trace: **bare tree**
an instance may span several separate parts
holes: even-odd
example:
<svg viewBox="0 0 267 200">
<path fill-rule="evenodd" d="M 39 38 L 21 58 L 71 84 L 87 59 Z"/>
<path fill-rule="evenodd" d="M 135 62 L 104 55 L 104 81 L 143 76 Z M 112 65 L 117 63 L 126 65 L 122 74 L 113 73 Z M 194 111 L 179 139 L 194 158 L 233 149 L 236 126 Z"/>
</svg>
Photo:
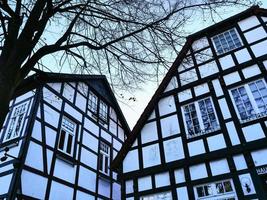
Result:
<svg viewBox="0 0 267 200">
<path fill-rule="evenodd" d="M 81 71 L 89 73 L 98 73 L 107 75 L 113 86 L 125 88 L 130 87 L 151 77 L 159 72 L 159 66 L 166 64 L 167 50 L 171 47 L 177 52 L 176 48 L 183 43 L 185 34 L 183 28 L 188 19 L 198 11 L 205 13 L 214 14 L 221 6 L 250 5 L 255 2 L 251 0 L 0 0 L 0 100 L 0 128 L 8 111 L 8 106 L 16 88 L 25 77 L 35 68 L 43 69 L 46 67 L 43 61 L 47 55 L 52 55 L 57 59 L 59 65 L 65 67 L 71 65 L 76 72 Z"/>
</svg>

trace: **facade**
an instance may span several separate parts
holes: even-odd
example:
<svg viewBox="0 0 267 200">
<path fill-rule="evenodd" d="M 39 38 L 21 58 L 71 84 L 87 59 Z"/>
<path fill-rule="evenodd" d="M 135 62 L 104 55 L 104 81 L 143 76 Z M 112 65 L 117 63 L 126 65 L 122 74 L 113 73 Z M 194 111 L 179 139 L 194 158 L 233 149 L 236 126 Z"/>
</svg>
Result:
<svg viewBox="0 0 267 200">
<path fill-rule="evenodd" d="M 10 103 L 10 110 L 0 134 L 0 199 L 107 199 L 121 199 L 120 185 L 117 179 L 117 173 L 110 170 L 110 163 L 119 151 L 128 133 L 129 129 L 116 100 L 110 88 L 105 76 L 56 74 L 51 73 L 40 73 L 27 78 L 17 90 L 16 96 Z"/>
<path fill-rule="evenodd" d="M 122 198 L 127 200 L 140 199 L 144 200 L 159 199 L 169 200 L 174 199 L 189 200 L 222 200 L 267 199 L 267 67 L 267 11 L 256 6 L 239 14 L 192 35 L 188 37 L 186 43 L 153 97 L 111 166 L 118 169 L 123 188 Z"/>
</svg>

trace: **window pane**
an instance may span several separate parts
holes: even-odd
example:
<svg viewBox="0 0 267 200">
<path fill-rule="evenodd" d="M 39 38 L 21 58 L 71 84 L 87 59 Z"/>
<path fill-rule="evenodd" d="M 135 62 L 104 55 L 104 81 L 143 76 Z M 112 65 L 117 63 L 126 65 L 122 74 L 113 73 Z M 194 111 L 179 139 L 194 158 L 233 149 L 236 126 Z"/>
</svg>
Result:
<svg viewBox="0 0 267 200">
<path fill-rule="evenodd" d="M 267 110 L 267 103 L 266 99 L 267 91 L 266 85 L 264 84 L 263 80 L 259 80 L 255 82 L 249 84 L 250 89 L 254 98 L 260 113 L 265 113 Z"/>
<path fill-rule="evenodd" d="M 99 158 L 99 170 L 102 171 L 103 171 L 103 154 L 100 153 Z"/>
<path fill-rule="evenodd" d="M 59 144 L 58 148 L 62 150 L 64 149 L 64 145 L 65 137 L 66 133 L 65 130 L 61 130 L 60 139 L 59 140 Z"/>
<path fill-rule="evenodd" d="M 67 153 L 71 154 L 72 147 L 73 137 L 74 136 L 70 135 L 68 137 L 67 149 Z"/>
<path fill-rule="evenodd" d="M 184 108 L 185 116 L 185 121 L 186 123 L 189 136 L 193 136 L 195 134 L 199 133 L 201 130 L 199 125 L 199 121 L 197 115 L 194 103 L 188 105 L 183 107 Z"/>
<path fill-rule="evenodd" d="M 231 184 L 231 182 L 230 181 L 226 181 L 222 184 L 224 184 L 225 192 L 229 192 L 233 191 Z"/>
<path fill-rule="evenodd" d="M 198 197 L 204 197 L 205 196 L 204 189 L 203 187 L 198 187 L 196 188 L 197 190 Z"/>
<path fill-rule="evenodd" d="M 108 169 L 109 163 L 108 161 L 109 159 L 106 155 L 105 157 L 105 173 L 108 173 Z"/>
</svg>

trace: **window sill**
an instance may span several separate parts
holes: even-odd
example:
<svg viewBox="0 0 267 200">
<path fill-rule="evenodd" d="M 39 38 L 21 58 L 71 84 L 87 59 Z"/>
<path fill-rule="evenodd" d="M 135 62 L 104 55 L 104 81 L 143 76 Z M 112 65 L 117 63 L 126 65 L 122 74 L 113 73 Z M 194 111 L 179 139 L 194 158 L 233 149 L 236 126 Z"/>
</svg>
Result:
<svg viewBox="0 0 267 200">
<path fill-rule="evenodd" d="M 99 171 L 99 178 L 105 181 L 110 182 L 110 176 L 107 174 L 102 173 L 104 172 Z"/>
<path fill-rule="evenodd" d="M 73 166 L 77 164 L 77 162 L 74 158 L 74 157 L 68 155 L 62 152 L 57 150 L 56 155 L 57 158 L 64 161 L 69 164 Z"/>
<path fill-rule="evenodd" d="M 266 112 L 260 113 L 254 114 L 256 115 L 251 116 L 246 119 L 242 120 L 243 119 L 239 119 L 239 120 L 241 124 L 252 121 L 266 117 L 267 117 L 267 110 Z"/>
<path fill-rule="evenodd" d="M 17 137 L 19 138 L 15 138 L 1 143 L 0 146 L 0 153 L 2 151 L 7 147 L 11 148 L 15 147 L 19 145 L 19 139 L 21 138 Z"/>
<path fill-rule="evenodd" d="M 194 138 L 208 134 L 209 134 L 213 132 L 215 132 L 221 129 L 220 126 L 216 126 L 218 127 L 205 131 L 207 130 L 201 130 L 201 132 L 198 132 L 200 133 L 189 135 L 191 134 L 187 134 L 187 139 L 191 139 Z"/>
</svg>

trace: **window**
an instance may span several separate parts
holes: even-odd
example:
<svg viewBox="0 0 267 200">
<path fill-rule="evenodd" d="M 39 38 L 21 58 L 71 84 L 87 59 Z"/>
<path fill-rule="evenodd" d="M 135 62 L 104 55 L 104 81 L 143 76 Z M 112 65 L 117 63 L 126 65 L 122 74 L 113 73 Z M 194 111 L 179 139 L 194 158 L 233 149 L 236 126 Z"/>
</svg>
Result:
<svg viewBox="0 0 267 200">
<path fill-rule="evenodd" d="M 213 183 L 209 183 L 207 184 L 194 187 L 195 195 L 197 200 L 202 199 L 211 199 L 218 200 L 216 199 L 225 200 L 233 200 L 237 199 L 235 197 L 236 195 L 234 189 L 233 184 L 231 180 L 225 180 L 221 181 Z"/>
<path fill-rule="evenodd" d="M 187 130 L 187 137 L 190 138 L 200 135 L 215 131 L 219 129 L 220 128 L 218 122 L 216 114 L 215 114 L 211 99 L 210 96 L 209 98 L 203 99 L 193 103 L 187 105 L 183 107 L 183 112 L 186 126 Z"/>
<path fill-rule="evenodd" d="M 258 80 L 247 84 L 231 90 L 232 99 L 233 99 L 235 107 L 238 112 L 240 119 L 241 122 L 249 121 L 258 118 L 263 117 L 267 115 L 267 91 L 266 84 L 264 80 Z"/>
<path fill-rule="evenodd" d="M 100 101 L 99 112 L 99 116 L 103 121 L 107 121 L 108 110 L 108 106 L 102 101 Z"/>
<path fill-rule="evenodd" d="M 69 119 L 65 117 L 63 117 L 62 120 L 61 128 L 59 137 L 58 148 L 60 151 L 69 155 L 72 156 L 73 154 L 75 140 L 76 126 L 78 125 Z"/>
<path fill-rule="evenodd" d="M 97 97 L 94 93 L 90 92 L 89 92 L 88 107 L 88 109 L 94 113 L 98 112 L 97 111 Z"/>
<path fill-rule="evenodd" d="M 4 142 L 14 139 L 20 136 L 20 131 L 21 131 L 24 119 L 27 110 L 28 104 L 28 102 L 26 102 L 21 104 L 20 104 L 13 108 L 12 114 L 10 120 L 9 119 L 9 124 L 5 135 Z"/>
<path fill-rule="evenodd" d="M 99 170 L 103 173 L 107 175 L 109 174 L 109 168 L 110 152 L 110 147 L 106 144 L 104 142 L 100 141 L 100 146 L 99 163 Z"/>
<path fill-rule="evenodd" d="M 141 197 L 140 199 L 143 200 L 171 200 L 173 199 L 172 196 L 171 192 L 164 192 L 162 193 L 154 194 L 146 196 Z"/>
<path fill-rule="evenodd" d="M 212 38 L 214 44 L 217 52 L 219 54 L 225 53 L 229 51 L 237 48 L 241 46 L 242 46 L 241 41 L 235 29 L 233 28 L 229 30 L 217 35 Z"/>
</svg>

